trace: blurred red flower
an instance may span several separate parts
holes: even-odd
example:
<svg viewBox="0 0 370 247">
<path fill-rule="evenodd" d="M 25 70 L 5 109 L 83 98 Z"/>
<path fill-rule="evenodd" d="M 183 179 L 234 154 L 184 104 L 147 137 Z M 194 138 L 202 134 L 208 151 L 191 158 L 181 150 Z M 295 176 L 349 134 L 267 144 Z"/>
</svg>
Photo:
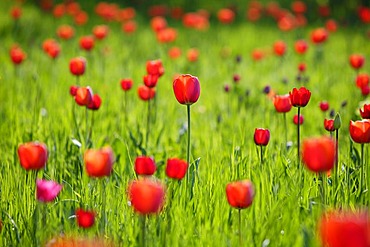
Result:
<svg viewBox="0 0 370 247">
<path fill-rule="evenodd" d="M 46 164 L 48 157 L 48 151 L 46 146 L 44 143 L 34 142 L 29 142 L 27 143 L 21 144 L 18 148 L 17 152 L 20 162 L 21 166 L 26 170 L 38 170 L 44 168 Z"/>
<path fill-rule="evenodd" d="M 324 28 L 317 28 L 311 32 L 311 41 L 315 44 L 319 44 L 324 43 L 327 39 L 329 35 L 326 29 Z"/>
<path fill-rule="evenodd" d="M 359 54 L 352 54 L 351 56 L 350 54 L 349 60 L 350 64 L 352 67 L 353 68 L 357 70 L 363 67 L 363 66 L 365 62 L 365 57 L 363 55 Z"/>
<path fill-rule="evenodd" d="M 156 92 L 155 88 L 150 88 L 144 85 L 142 85 L 138 87 L 138 94 L 139 96 L 142 100 L 147 101 L 153 99 L 155 96 Z"/>
<path fill-rule="evenodd" d="M 54 181 L 50 181 L 41 179 L 37 179 L 36 182 L 36 197 L 38 201 L 47 203 L 48 202 L 52 202 L 58 195 L 62 188 L 62 185 L 61 185 Z"/>
<path fill-rule="evenodd" d="M 306 41 L 304 40 L 297 40 L 295 43 L 294 47 L 296 52 L 296 53 L 300 54 L 304 54 L 307 50 L 308 49 L 308 45 Z"/>
<path fill-rule="evenodd" d="M 84 36 L 80 38 L 79 42 L 80 48 L 87 51 L 91 51 L 93 49 L 95 41 L 94 42 L 94 37 L 90 35 L 88 36 Z"/>
<path fill-rule="evenodd" d="M 57 32 L 57 36 L 62 39 L 64 40 L 68 40 L 72 38 L 73 37 L 75 32 L 73 27 L 72 27 L 68 25 L 62 25 L 58 27 Z"/>
<path fill-rule="evenodd" d="M 273 46 L 274 53 L 278 56 L 283 56 L 286 52 L 286 45 L 284 41 L 278 40 L 280 41 L 276 41 Z"/>
<path fill-rule="evenodd" d="M 281 113 L 285 113 L 290 111 L 292 107 L 292 105 L 290 99 L 290 95 L 288 94 L 284 95 L 276 95 L 273 99 L 274 106 L 277 112 Z"/>
<path fill-rule="evenodd" d="M 22 63 L 27 57 L 26 53 L 17 45 L 13 45 L 10 50 L 10 57 L 13 63 L 13 64 L 18 65 Z"/>
<path fill-rule="evenodd" d="M 89 87 L 79 87 L 76 89 L 75 96 L 74 94 L 75 101 L 78 105 L 83 106 L 87 106 L 92 103 L 91 102 L 93 98 L 93 93 L 91 88 Z"/>
<path fill-rule="evenodd" d="M 247 180 L 244 180 L 240 181 L 232 182 L 226 185 L 226 194 L 228 202 L 231 206 L 235 208 L 242 209 L 249 207 L 252 203 L 255 195 L 254 187 L 251 181 Z"/>
<path fill-rule="evenodd" d="M 94 27 L 92 31 L 96 39 L 100 40 L 105 39 L 109 32 L 109 27 L 106 25 L 98 25 Z"/>
<path fill-rule="evenodd" d="M 187 161 L 176 158 L 171 158 L 167 160 L 166 171 L 166 173 L 167 177 L 179 180 L 183 179 L 187 171 L 188 167 Z"/>
<path fill-rule="evenodd" d="M 321 101 L 319 105 L 319 106 L 321 110 L 321 111 L 326 112 L 328 109 L 329 111 L 329 103 L 328 102 L 324 100 L 325 101 Z"/>
<path fill-rule="evenodd" d="M 147 175 L 149 176 L 154 174 L 157 168 L 153 157 L 145 156 L 138 156 L 135 160 L 135 162 L 134 169 L 137 175 Z"/>
<path fill-rule="evenodd" d="M 128 78 L 126 79 L 122 79 L 120 83 L 121 87 L 124 91 L 129 91 L 132 87 L 133 83 L 132 79 L 128 79 Z"/>
<path fill-rule="evenodd" d="M 70 67 L 70 72 L 74 75 L 79 76 L 84 74 L 86 66 L 86 59 L 82 57 L 77 57 L 70 60 L 69 69 Z"/>
<path fill-rule="evenodd" d="M 233 22 L 235 17 L 235 13 L 230 9 L 225 8 L 220 10 L 219 10 L 217 14 L 217 17 L 220 22 L 224 24 L 229 24 Z"/>
<path fill-rule="evenodd" d="M 335 159 L 335 143 L 331 138 L 327 137 L 315 137 L 313 138 L 309 138 L 304 140 L 302 146 L 302 159 L 304 163 L 308 169 L 314 172 L 326 172 L 332 169 L 334 165 Z"/>
<path fill-rule="evenodd" d="M 100 107 L 102 102 L 101 98 L 98 94 L 94 94 L 90 102 L 87 106 L 88 109 L 93 110 L 98 110 Z"/>
<path fill-rule="evenodd" d="M 330 132 L 334 131 L 335 130 L 334 123 L 334 119 L 324 119 L 324 126 L 325 130 L 326 130 Z"/>
<path fill-rule="evenodd" d="M 112 149 L 109 147 L 103 147 L 105 148 L 97 149 L 87 149 L 84 155 L 84 161 L 87 174 L 91 177 L 99 177 L 110 176 L 111 173 L 113 169 L 114 158 L 114 154 Z"/>
<path fill-rule="evenodd" d="M 85 228 L 89 228 L 93 226 L 95 222 L 95 217 L 96 213 L 94 211 L 88 210 L 78 209 L 75 211 L 77 223 L 79 227 Z"/>
</svg>

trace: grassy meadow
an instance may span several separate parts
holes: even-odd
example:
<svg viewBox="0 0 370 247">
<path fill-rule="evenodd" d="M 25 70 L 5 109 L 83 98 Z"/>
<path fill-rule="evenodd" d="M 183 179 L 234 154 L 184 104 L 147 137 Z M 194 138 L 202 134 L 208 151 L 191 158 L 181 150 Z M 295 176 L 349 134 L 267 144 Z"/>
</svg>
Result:
<svg viewBox="0 0 370 247">
<path fill-rule="evenodd" d="M 349 65 L 349 55 L 359 53 L 370 59 L 369 39 L 364 25 L 346 26 L 338 25 L 338 30 L 329 34 L 328 40 L 319 47 L 310 41 L 310 31 L 325 24 L 324 19 L 317 19 L 300 28 L 287 32 L 280 31 L 274 22 L 267 20 L 253 23 L 240 16 L 236 23 L 226 25 L 218 22 L 213 12 L 208 30 L 201 31 L 185 28 L 179 20 L 168 19 L 168 25 L 177 29 L 177 39 L 171 44 L 159 43 L 150 27 L 150 19 L 143 14 L 136 13 L 137 30 L 131 35 L 125 34 L 118 22 L 106 22 L 90 10 L 87 25 L 76 26 L 68 15 L 56 20 L 52 14 L 43 12 L 32 4 L 24 4 L 21 17 L 16 24 L 9 14 L 12 2 L 0 2 L 0 99 L 0 218 L 2 225 L 0 236 L 1 246 L 43 246 L 53 238 L 68 236 L 104 239 L 114 246 L 139 246 L 141 231 L 141 217 L 132 210 L 127 195 L 128 182 L 137 178 L 133 164 L 136 157 L 145 154 L 153 156 L 158 167 L 154 175 L 167 186 L 166 204 L 160 214 L 148 216 L 146 228 L 147 246 L 239 246 L 238 210 L 229 206 L 224 188 L 231 181 L 250 179 L 256 188 L 252 206 L 241 211 L 242 246 L 320 246 L 317 228 L 319 219 L 324 211 L 335 208 L 369 208 L 370 198 L 367 186 L 362 193 L 358 191 L 360 158 L 360 145 L 350 140 L 349 121 L 360 119 L 358 110 L 367 99 L 355 85 L 356 71 Z M 293 144 L 286 149 L 283 114 L 276 112 L 271 99 L 263 91 L 267 85 L 278 95 L 289 93 L 294 87 L 306 86 L 312 93 L 310 101 L 301 111 L 305 121 L 301 126 L 301 140 L 314 136 L 329 135 L 323 124 L 330 111 L 322 112 L 319 107 L 320 101 L 327 100 L 332 111 L 341 115 L 342 124 L 339 133 L 339 158 L 338 179 L 326 179 L 324 201 L 319 190 L 319 176 L 309 171 L 297 158 L 297 135 L 293 117 L 298 111 L 294 106 L 287 114 L 287 139 Z M 191 106 L 191 166 L 188 171 L 188 178 L 179 182 L 167 178 L 165 173 L 166 159 L 173 157 L 186 159 L 187 137 L 187 122 L 186 107 L 178 103 L 173 93 L 172 82 L 177 74 L 190 74 L 199 77 L 201 90 L 199 100 Z M 102 97 L 102 105 L 98 111 L 88 111 L 76 104 L 68 89 L 77 82 L 69 70 L 69 60 L 82 55 L 87 61 L 86 73 L 78 79 L 81 86 L 89 86 Z M 78 177 L 78 167 L 83 167 L 83 155 L 87 148 L 100 148 L 107 145 L 113 149 L 116 159 L 111 176 L 99 179 L 89 178 L 85 171 Z M 137 89 L 146 73 L 146 61 L 161 58 L 165 71 L 157 85 L 157 93 L 150 110 L 151 116 L 149 139 L 146 146 L 148 103 L 138 97 Z M 44 142 L 48 149 L 48 160 L 45 169 L 38 171 L 27 171 L 21 167 L 17 153 L 18 145 L 33 141 Z M 64 186 L 56 200 L 51 203 L 39 203 L 35 197 L 35 177 L 56 181 Z M 110 30 L 106 38 L 96 42 L 92 52 L 81 51 L 78 41 L 82 35 L 90 35 L 93 26 L 106 23 Z M 74 210 L 81 207 L 96 210 L 95 225 L 88 229 L 78 228 Z M 264 151 L 264 164 L 260 162 L 259 147 L 254 144 L 253 137 L 255 128 L 268 128 L 272 136 Z M 43 40 L 55 38 L 61 46 L 60 55 L 54 60 L 48 57 L 42 49 Z M 16 67 L 11 61 L 8 51 L 15 42 L 28 54 L 26 60 Z M 60 40 L 56 35 L 56 28 L 63 24 L 70 24 L 76 29 L 72 40 Z M 276 57 L 271 48 L 276 40 L 283 40 L 288 47 L 284 57 Z M 305 55 L 298 55 L 294 50 L 294 42 L 304 38 L 310 45 Z M 307 82 L 297 81 L 299 62 L 305 62 Z M 122 78 L 131 78 L 134 82 L 133 88 L 125 93 L 119 84 Z M 198 61 L 188 62 L 186 52 L 192 48 L 199 49 Z M 169 58 L 168 49 L 174 46 L 180 47 L 182 54 L 178 59 Z M 369 148 L 365 145 L 366 182 L 369 187 Z M 255 62 L 251 55 L 254 49 L 264 50 L 265 58 Z M 86 144 L 85 138 L 92 116 L 94 120 L 90 146 Z M 72 114 L 74 110 L 81 136 L 77 134 Z M 367 60 L 360 72 L 370 72 L 370 64 Z M 233 83 L 234 73 L 240 75 L 239 83 Z M 226 83 L 231 87 L 229 93 L 224 90 Z"/>
</svg>

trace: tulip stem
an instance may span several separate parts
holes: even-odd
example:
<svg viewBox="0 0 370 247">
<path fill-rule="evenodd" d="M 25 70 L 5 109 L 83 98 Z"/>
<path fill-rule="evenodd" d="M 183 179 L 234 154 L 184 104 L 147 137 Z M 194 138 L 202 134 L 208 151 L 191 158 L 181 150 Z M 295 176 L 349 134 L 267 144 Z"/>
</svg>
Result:
<svg viewBox="0 0 370 247">
<path fill-rule="evenodd" d="M 148 100 L 148 107 L 147 122 L 146 140 L 146 144 L 145 146 L 147 150 L 148 148 L 149 137 L 150 127 L 150 118 L 151 104 L 151 100 Z"/>
<path fill-rule="evenodd" d="M 88 121 L 88 109 L 86 106 L 85 111 L 85 119 L 86 117 L 85 122 L 86 136 L 85 145 L 85 149 L 87 149 L 89 140 L 89 136 Z"/>
<path fill-rule="evenodd" d="M 190 138 L 191 130 L 190 123 L 191 119 L 190 110 L 190 104 L 187 104 L 187 122 L 188 120 L 187 125 L 188 129 L 187 130 L 188 134 L 187 143 L 187 163 L 190 169 Z M 188 172 L 187 174 L 189 174 Z"/>
<path fill-rule="evenodd" d="M 300 116 L 300 107 L 298 107 L 298 117 L 297 132 L 297 150 L 298 168 L 300 168 L 300 120 L 299 122 Z"/>
<path fill-rule="evenodd" d="M 239 233 L 239 246 L 242 246 L 242 241 L 241 226 L 241 210 L 239 207 L 238 212 L 238 216 L 239 230 L 238 235 Z"/>
<path fill-rule="evenodd" d="M 139 246 L 146 247 L 146 215 L 142 215 L 141 218 L 141 228 L 142 232 L 141 241 L 141 245 Z"/>
<path fill-rule="evenodd" d="M 106 205 L 106 182 L 105 178 L 102 178 L 100 182 L 101 190 L 100 192 L 102 196 L 102 211 L 101 209 L 103 216 L 102 222 L 103 220 L 101 227 L 101 233 L 105 233 L 106 224 L 107 222 Z"/>
<path fill-rule="evenodd" d="M 260 145 L 260 157 L 261 165 L 262 165 L 264 161 L 263 158 L 263 147 L 264 146 Z"/>
<path fill-rule="evenodd" d="M 364 143 L 361 143 L 361 160 L 360 181 L 360 186 L 359 193 L 362 194 L 363 187 L 364 177 Z"/>
<path fill-rule="evenodd" d="M 320 187 L 320 191 L 322 207 L 324 209 L 326 204 L 325 191 L 326 178 L 325 180 L 326 173 L 322 172 L 320 172 L 319 175 L 321 182 Z"/>
<path fill-rule="evenodd" d="M 285 135 L 285 144 L 284 145 L 286 149 L 287 147 L 288 140 L 287 133 L 287 124 L 286 113 L 285 112 L 283 113 L 284 121 Z"/>
</svg>

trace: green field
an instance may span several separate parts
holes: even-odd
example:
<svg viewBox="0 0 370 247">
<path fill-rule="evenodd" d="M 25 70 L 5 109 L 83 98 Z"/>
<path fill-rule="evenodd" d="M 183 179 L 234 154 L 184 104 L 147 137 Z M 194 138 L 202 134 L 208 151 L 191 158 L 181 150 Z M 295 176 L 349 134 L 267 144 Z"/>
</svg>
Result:
<svg viewBox="0 0 370 247">
<path fill-rule="evenodd" d="M 305 26 L 289 32 L 281 32 L 272 21 L 249 22 L 241 15 L 236 23 L 229 25 L 220 24 L 213 15 L 208 30 L 185 29 L 180 21 L 168 18 L 168 25 L 177 29 L 177 39 L 171 44 L 159 44 L 146 15 L 137 13 L 136 20 L 138 27 L 135 33 L 128 35 L 122 32 L 120 22 L 106 22 L 90 11 L 88 24 L 76 27 L 69 16 L 55 19 L 32 4 L 24 4 L 22 16 L 16 24 L 9 15 L 11 2 L 0 2 L 0 99 L 0 198 L 1 246 L 42 246 L 51 239 L 62 235 L 104 239 L 116 246 L 140 246 L 142 216 L 135 213 L 128 203 L 127 189 L 129 182 L 137 178 L 133 164 L 136 157 L 145 154 L 153 156 L 157 164 L 157 170 L 154 175 L 167 186 L 166 204 L 160 214 L 147 217 L 146 232 L 147 246 L 239 246 L 238 210 L 229 206 L 224 188 L 231 181 L 250 179 L 256 188 L 253 205 L 241 212 L 241 246 L 320 246 L 317 222 L 324 211 L 335 208 L 348 208 L 352 210 L 369 207 L 369 148 L 365 145 L 364 159 L 366 176 L 363 191 L 359 191 L 361 145 L 351 141 L 348 121 L 361 119 L 358 109 L 368 100 L 355 85 L 356 71 L 349 65 L 349 55 L 359 53 L 370 59 L 368 29 L 365 25 L 339 26 L 322 46 L 315 46 L 310 40 L 310 31 L 325 24 L 324 19 L 318 19 Z M 323 100 L 328 101 L 333 112 L 341 114 L 342 124 L 339 133 L 338 179 L 324 178 L 324 202 L 321 193 L 319 176 L 307 170 L 297 158 L 297 135 L 293 117 L 298 111 L 294 106 L 287 116 L 287 139 L 292 142 L 291 148 L 286 148 L 283 114 L 277 113 L 271 100 L 262 92 L 267 85 L 277 94 L 287 94 L 295 87 L 306 86 L 312 93 L 309 104 L 300 110 L 305 119 L 301 127 L 301 139 L 330 134 L 324 129 L 323 120 L 331 117 L 320 110 L 319 103 Z M 199 77 L 201 90 L 199 101 L 191 106 L 191 165 L 187 179 L 177 182 L 166 177 L 165 171 L 166 159 L 174 157 L 186 159 L 187 147 L 187 122 L 186 107 L 177 102 L 171 85 L 176 74 L 190 74 Z M 77 105 L 69 92 L 69 87 L 76 84 L 76 77 L 69 72 L 69 60 L 81 55 L 87 59 L 86 73 L 79 79 L 80 86 L 89 86 L 103 98 L 101 108 L 94 112 Z M 83 167 L 83 154 L 89 148 L 100 148 L 108 145 L 113 149 L 116 160 L 110 177 L 99 179 L 89 178 L 84 170 L 80 177 L 77 172 Z M 156 98 L 151 103 L 150 132 L 146 141 L 148 104 L 138 97 L 137 89 L 146 73 L 146 61 L 161 58 L 166 73 L 158 81 Z M 45 169 L 38 171 L 26 171 L 20 164 L 17 152 L 19 144 L 38 140 L 46 144 L 49 154 Z M 35 177 L 53 180 L 64 185 L 55 202 L 44 204 L 37 201 L 35 195 Z M 96 42 L 93 50 L 89 53 L 79 48 L 78 39 L 83 35 L 90 35 L 93 26 L 106 23 L 110 29 L 107 39 Z M 74 215 L 77 208 L 92 209 L 98 213 L 93 228 L 83 229 L 78 227 Z M 270 129 L 271 140 L 264 150 L 264 164 L 260 162 L 259 148 L 253 141 L 254 130 L 259 127 Z M 62 48 L 59 57 L 53 61 L 42 51 L 42 42 L 48 38 L 55 38 Z M 13 65 L 8 52 L 15 42 L 28 54 L 26 60 L 18 66 Z M 60 40 L 56 35 L 56 28 L 62 24 L 69 24 L 75 27 L 75 36 L 70 41 Z M 272 46 L 276 40 L 283 40 L 288 47 L 284 58 L 273 55 Z M 310 46 L 304 56 L 295 54 L 294 44 L 297 39 L 305 39 Z M 297 82 L 298 66 L 300 62 L 306 63 L 309 82 Z M 125 95 L 119 81 L 124 78 L 132 78 L 135 86 Z M 186 53 L 191 47 L 199 50 L 199 59 L 195 62 L 187 62 Z M 253 61 L 251 54 L 254 49 L 261 49 L 268 54 L 260 61 Z M 182 50 L 181 58 L 171 59 L 167 52 L 174 45 Z M 94 120 L 90 143 L 85 142 L 92 116 Z M 361 73 L 370 72 L 370 63 L 366 61 Z M 234 73 L 242 78 L 237 84 L 233 82 Z M 230 86 L 230 92 L 224 92 L 225 83 Z M 76 124 L 73 119 L 73 111 L 76 117 Z"/>
</svg>

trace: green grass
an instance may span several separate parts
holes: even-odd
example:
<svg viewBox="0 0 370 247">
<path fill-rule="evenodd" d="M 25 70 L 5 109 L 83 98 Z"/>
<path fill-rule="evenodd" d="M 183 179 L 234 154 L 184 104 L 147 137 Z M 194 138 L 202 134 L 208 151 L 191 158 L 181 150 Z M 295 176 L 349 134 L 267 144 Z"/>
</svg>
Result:
<svg viewBox="0 0 370 247">
<path fill-rule="evenodd" d="M 318 246 L 317 222 L 322 210 L 316 175 L 301 167 L 297 170 L 296 145 L 296 126 L 291 122 L 296 109 L 288 113 L 288 137 L 295 145 L 287 152 L 283 146 L 284 139 L 283 116 L 275 112 L 273 105 L 261 92 L 266 84 L 279 94 L 286 94 L 294 87 L 302 86 L 295 81 L 298 62 L 307 62 L 307 74 L 311 80 L 305 86 L 313 92 L 308 106 L 302 109 L 304 123 L 301 129 L 302 139 L 310 136 L 327 135 L 323 127 L 324 115 L 317 106 L 321 100 L 328 100 L 332 109 L 341 114 L 339 163 L 346 169 L 340 171 L 338 184 L 327 185 L 327 208 L 369 206 L 368 189 L 357 199 L 354 185 L 358 182 L 359 144 L 351 144 L 348 129 L 349 120 L 358 118 L 357 110 L 363 98 L 354 85 L 355 72 L 349 67 L 348 54 L 359 52 L 370 58 L 370 51 L 363 27 L 342 29 L 332 34 L 324 47 L 324 59 L 315 61 L 315 48 L 311 43 L 307 55 L 300 57 L 294 53 L 293 44 L 297 37 L 309 38 L 309 33 L 315 26 L 310 26 L 297 32 L 280 33 L 274 25 L 261 25 L 244 22 L 229 26 L 212 23 L 208 31 L 185 30 L 180 23 L 170 23 L 178 29 L 178 38 L 174 44 L 182 49 L 183 55 L 179 60 L 171 60 L 167 55 L 167 45 L 158 44 L 146 20 L 139 17 L 139 30 L 130 37 L 123 34 L 117 23 L 110 23 L 110 35 L 88 54 L 78 49 L 78 36 L 90 33 L 93 26 L 103 22 L 91 13 L 89 25 L 76 28 L 76 37 L 70 41 L 60 41 L 62 52 L 57 61 L 52 61 L 42 52 L 41 45 L 46 38 L 55 37 L 57 25 L 71 23 L 70 19 L 55 20 L 31 6 L 26 6 L 18 29 L 14 31 L 13 23 L 8 16 L 7 8 L 1 6 L 0 29 L 1 37 L 0 58 L 2 62 L 0 69 L 0 144 L 0 217 L 4 225 L 0 235 L 2 246 L 33 246 L 35 233 L 41 244 L 58 235 L 98 236 L 111 240 L 119 246 L 134 246 L 139 243 L 140 227 L 139 218 L 128 205 L 127 183 L 134 178 L 133 161 L 141 152 L 130 137 L 138 141 L 145 136 L 147 105 L 138 98 L 136 90 L 142 82 L 146 60 L 162 58 L 166 74 L 158 81 L 156 115 L 151 124 L 149 146 L 145 147 L 147 154 L 153 155 L 159 165 L 155 176 L 167 184 L 167 189 L 175 191 L 170 207 L 158 215 L 149 217 L 147 228 L 147 246 L 238 246 L 238 210 L 231 208 L 226 201 L 225 188 L 228 182 L 241 179 L 250 179 L 255 185 L 256 195 L 251 207 L 242 211 L 242 239 L 245 246 Z M 72 107 L 75 107 L 81 132 L 85 133 L 85 109 L 76 105 L 69 93 L 69 86 L 74 85 L 76 80 L 68 71 L 69 59 L 82 55 L 88 59 L 86 74 L 80 80 L 81 85 L 90 85 L 103 99 L 102 107 L 96 112 L 92 140 L 93 148 L 111 145 L 117 158 L 112 176 L 107 178 L 105 189 L 101 185 L 102 181 L 88 178 L 84 171 L 82 179 L 77 179 L 75 166 L 80 164 L 85 146 L 80 149 L 71 142 L 77 138 L 72 119 Z M 189 73 L 198 77 L 201 84 L 201 97 L 192 107 L 192 161 L 200 158 L 192 200 L 184 189 L 185 181 L 178 183 L 167 179 L 164 172 L 166 159 L 172 157 L 186 158 L 186 134 L 179 134 L 186 121 L 186 107 L 177 103 L 172 90 L 173 76 L 177 73 Z M 17 154 L 19 144 L 36 140 L 44 142 L 49 149 L 49 159 L 45 170 L 38 173 L 27 172 L 20 166 Z M 37 203 L 35 197 L 35 176 L 56 180 L 64 186 L 56 201 L 41 207 L 45 218 L 39 217 L 35 228 L 34 216 Z M 259 62 L 253 62 L 250 55 L 254 48 L 270 49 L 274 41 L 282 38 L 288 44 L 288 53 L 282 61 L 272 55 Z M 79 229 L 73 217 L 76 207 L 85 207 L 98 211 L 95 226 L 89 230 Z M 261 165 L 253 137 L 255 127 L 270 128 L 271 140 L 266 149 L 265 163 Z M 9 49 L 15 41 L 27 52 L 27 59 L 16 71 L 9 58 Z M 124 123 L 123 94 L 118 81 L 128 76 L 134 80 L 134 87 L 128 94 L 128 122 Z M 239 94 L 234 89 L 227 95 L 223 90 L 224 83 L 232 84 L 233 73 L 240 74 Z M 199 61 L 192 63 L 186 61 L 185 52 L 192 46 L 200 50 Z M 108 225 L 100 232 L 102 221 L 101 203 L 103 193 L 106 197 Z M 238 65 L 235 60 L 236 55 L 242 55 L 242 62 Z M 99 52 L 106 47 L 109 53 L 102 56 Z M 346 107 L 340 107 L 343 100 L 349 101 Z M 362 71 L 370 71 L 368 61 Z M 351 188 L 347 187 L 347 175 L 351 182 Z M 287 85 L 281 82 L 284 77 L 288 80 Z M 249 97 L 243 93 L 250 90 Z M 369 155 L 366 148 L 366 163 Z"/>
</svg>

